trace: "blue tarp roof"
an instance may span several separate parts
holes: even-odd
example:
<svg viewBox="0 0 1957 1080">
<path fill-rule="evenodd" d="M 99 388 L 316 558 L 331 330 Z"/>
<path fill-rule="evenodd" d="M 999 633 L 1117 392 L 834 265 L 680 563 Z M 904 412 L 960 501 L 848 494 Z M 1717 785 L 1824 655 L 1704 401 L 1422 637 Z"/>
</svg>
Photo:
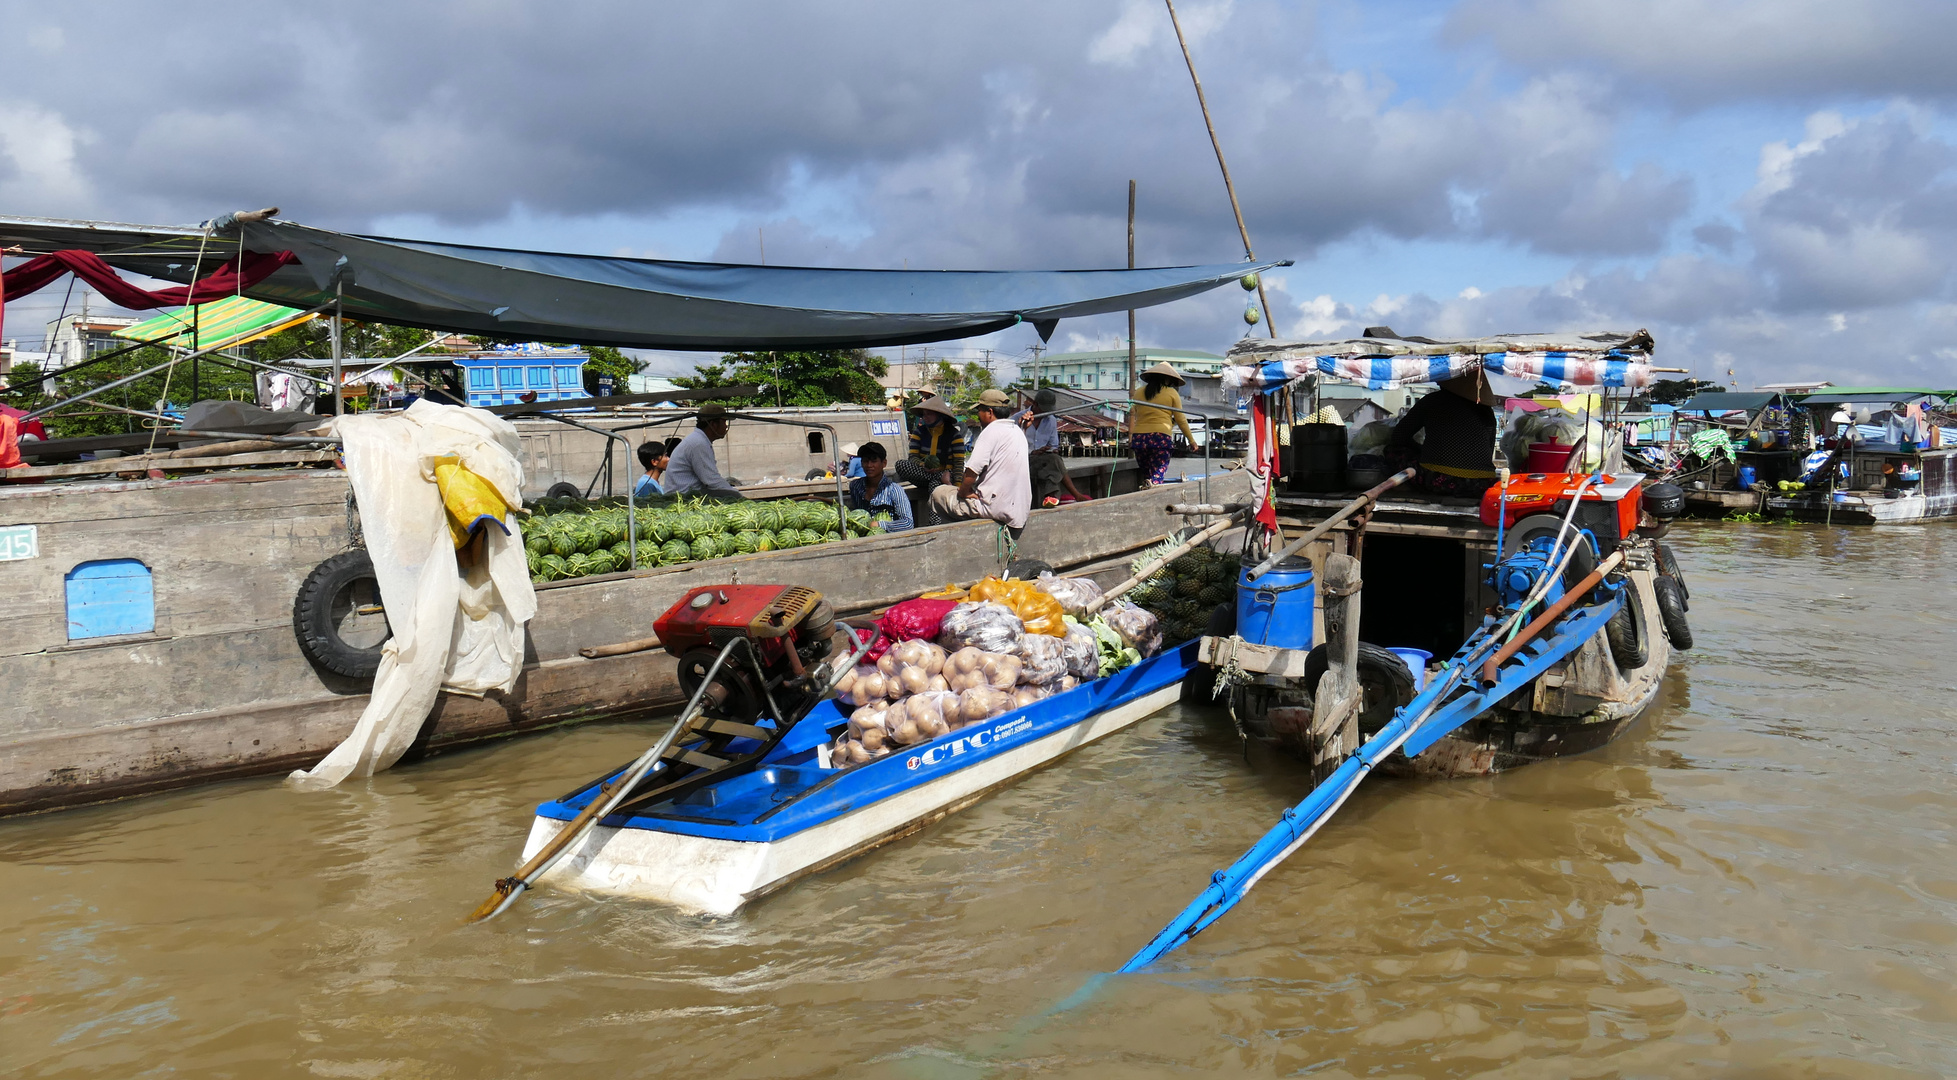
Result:
<svg viewBox="0 0 1957 1080">
<path fill-rule="evenodd" d="M 244 295 L 308 310 L 332 298 L 336 280 L 342 287 L 348 317 L 498 338 L 689 350 L 750 350 L 863 347 L 933 342 L 990 333 L 1026 322 L 1048 337 L 1058 320 L 1153 306 L 1192 296 L 1288 261 L 1136 269 L 1051 271 L 865 270 L 681 262 L 516 250 L 338 233 L 277 219 L 238 224 L 228 214 L 209 237 L 199 228 L 0 216 L 0 243 L 25 243 L 37 249 L 69 247 L 93 251 L 116 267 L 178 282 L 244 250 L 297 253 L 302 263 L 280 269 Z"/>
</svg>

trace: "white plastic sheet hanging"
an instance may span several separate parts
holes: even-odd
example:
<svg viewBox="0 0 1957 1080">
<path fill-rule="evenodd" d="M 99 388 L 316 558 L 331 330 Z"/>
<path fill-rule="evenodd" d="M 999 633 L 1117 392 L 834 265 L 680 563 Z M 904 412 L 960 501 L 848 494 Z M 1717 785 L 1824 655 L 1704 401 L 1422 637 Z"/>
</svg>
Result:
<svg viewBox="0 0 1957 1080">
<path fill-rule="evenodd" d="M 435 458 L 451 454 L 494 486 L 510 506 L 520 506 L 523 477 L 517 433 L 511 424 L 487 412 L 420 400 L 403 412 L 381 416 L 349 415 L 336 419 L 333 430 L 344 440 L 345 460 L 390 629 L 369 702 L 351 734 L 313 769 L 291 773 L 289 782 L 302 788 L 328 788 L 353 775 L 367 776 L 392 766 L 413 743 L 442 689 L 474 696 L 513 688 L 523 664 L 525 624 L 535 615 L 536 602 L 516 521 L 508 520 L 509 534 L 486 528 L 485 558 L 466 574 L 460 570 L 433 469 Z"/>
</svg>

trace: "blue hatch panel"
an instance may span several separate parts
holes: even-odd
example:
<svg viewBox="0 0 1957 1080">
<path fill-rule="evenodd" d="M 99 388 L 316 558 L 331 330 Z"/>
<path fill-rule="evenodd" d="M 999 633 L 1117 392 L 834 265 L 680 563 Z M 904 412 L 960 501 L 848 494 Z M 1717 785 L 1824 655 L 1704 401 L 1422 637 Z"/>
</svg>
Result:
<svg viewBox="0 0 1957 1080">
<path fill-rule="evenodd" d="M 67 635 L 70 640 L 148 633 L 155 629 L 155 609 L 152 576 L 149 568 L 135 558 L 84 562 L 65 575 Z"/>
</svg>

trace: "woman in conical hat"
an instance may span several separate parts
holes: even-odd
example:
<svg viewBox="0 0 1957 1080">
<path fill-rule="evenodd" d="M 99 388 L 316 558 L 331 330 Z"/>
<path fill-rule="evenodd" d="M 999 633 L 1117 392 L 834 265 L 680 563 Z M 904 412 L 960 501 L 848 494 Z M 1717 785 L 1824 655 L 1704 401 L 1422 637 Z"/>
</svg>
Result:
<svg viewBox="0 0 1957 1080">
<path fill-rule="evenodd" d="M 1183 412 L 1183 403 L 1177 388 L 1185 384 L 1184 378 L 1168 362 L 1159 362 L 1141 373 L 1142 384 L 1132 391 L 1133 398 L 1146 404 L 1131 405 L 1128 426 L 1132 448 L 1146 485 L 1153 486 L 1164 482 L 1173 449 L 1172 431 L 1179 426 L 1191 449 L 1197 449 L 1197 443 Z"/>
</svg>

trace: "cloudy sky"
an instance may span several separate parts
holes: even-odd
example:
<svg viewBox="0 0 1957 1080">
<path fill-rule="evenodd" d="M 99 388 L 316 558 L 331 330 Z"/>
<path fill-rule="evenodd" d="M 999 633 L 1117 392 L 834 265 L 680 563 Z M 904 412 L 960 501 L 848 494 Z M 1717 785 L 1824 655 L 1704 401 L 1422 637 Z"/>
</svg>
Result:
<svg viewBox="0 0 1957 1080">
<path fill-rule="evenodd" d="M 1139 181 L 1138 254 L 1143 265 L 1231 261 L 1243 252 L 1161 0 L 923 4 L 860 0 L 697 4 L 464 2 L 0 3 L 0 213 L 178 223 L 274 203 L 290 218 L 327 227 L 512 246 L 752 263 L 842 266 L 1028 268 L 1121 266 L 1127 181 Z M 1799 378 L 1928 385 L 1955 383 L 1957 94 L 1957 5 L 1943 0 L 1466 0 L 1460 3 L 1185 0 L 1180 9 L 1259 255 L 1297 260 L 1272 280 L 1273 317 L 1284 336 L 1327 338 L 1382 323 L 1418 335 L 1649 326 L 1666 362 L 1742 385 Z M 1221 351 L 1243 333 L 1244 293 L 1231 289 L 1142 314 L 1142 344 Z M 1124 326 L 1112 318 L 1062 324 L 1055 348 L 1117 347 Z M 60 287 L 12 306 L 11 336 L 52 316 Z M 1020 356 L 1035 339 L 1024 329 L 945 347 Z"/>
</svg>

